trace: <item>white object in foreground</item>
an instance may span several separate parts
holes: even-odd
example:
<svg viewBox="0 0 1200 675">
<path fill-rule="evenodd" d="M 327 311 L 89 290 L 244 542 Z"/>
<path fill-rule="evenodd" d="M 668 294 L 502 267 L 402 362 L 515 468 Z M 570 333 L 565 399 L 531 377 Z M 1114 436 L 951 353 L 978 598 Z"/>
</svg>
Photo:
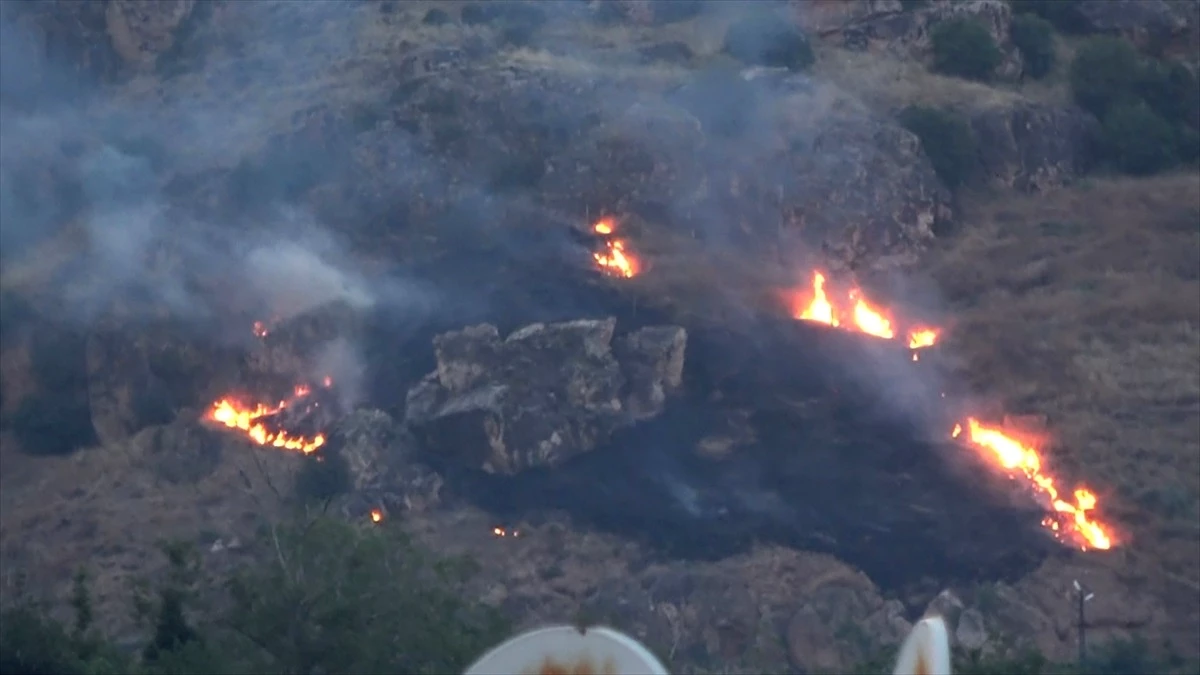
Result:
<svg viewBox="0 0 1200 675">
<path fill-rule="evenodd" d="M 532 630 L 512 638 L 486 653 L 465 671 L 466 675 L 668 675 L 668 671 L 648 649 L 635 639 L 613 629 L 604 627 L 581 628 L 563 625 Z M 948 634 L 943 620 L 936 615 L 919 620 L 900 647 L 894 675 L 951 675 L 951 660 Z"/>
<path fill-rule="evenodd" d="M 948 635 L 944 621 L 939 616 L 931 616 L 922 619 L 916 624 L 900 647 L 894 672 L 895 675 L 951 675 L 951 659 Z"/>
<path fill-rule="evenodd" d="M 603 627 L 580 628 L 566 625 L 536 629 L 519 635 L 490 650 L 468 668 L 464 675 L 538 675 L 543 673 L 558 675 L 668 675 L 668 671 L 648 649 L 636 640 L 614 629 Z"/>
</svg>

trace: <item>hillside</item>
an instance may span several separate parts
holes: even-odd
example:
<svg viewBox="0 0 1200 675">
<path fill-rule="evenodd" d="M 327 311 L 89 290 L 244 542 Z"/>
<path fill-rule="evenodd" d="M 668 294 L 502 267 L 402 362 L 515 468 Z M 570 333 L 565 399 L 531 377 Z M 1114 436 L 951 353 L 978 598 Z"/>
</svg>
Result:
<svg viewBox="0 0 1200 675">
<path fill-rule="evenodd" d="M 176 579 L 159 543 L 176 539 L 195 549 L 205 587 L 188 616 L 197 626 L 239 604 L 217 589 L 230 574 L 293 572 L 270 534 L 319 510 L 354 526 L 299 554 L 376 584 L 391 568 L 357 573 L 329 541 L 391 559 L 404 535 L 434 556 L 465 556 L 483 564 L 456 589 L 517 626 L 583 618 L 611 623 L 645 640 L 680 672 L 848 671 L 888 648 L 927 610 L 950 617 L 958 650 L 1003 660 L 1033 649 L 1056 662 L 1076 655 L 1075 581 L 1088 586 L 1088 644 L 1143 640 L 1154 659 L 1200 659 L 1200 19 L 1194 3 L 1162 1 L 698 2 L 124 2 L 3 4 L 0 294 L 0 550 L 7 608 L 21 592 L 50 599 L 55 616 L 66 617 L 76 570 L 87 569 L 97 627 L 119 646 L 142 645 L 153 631 L 129 616 L 133 587 Z M 267 635 L 256 638 L 266 670 L 302 667 Z M 417 668 L 365 647 L 345 660 L 359 668 Z M 270 403 L 240 421 L 213 413 L 241 398 Z M 466 622 L 463 651 L 493 634 Z M 457 667 L 465 655 L 443 655 L 431 669 Z"/>
</svg>

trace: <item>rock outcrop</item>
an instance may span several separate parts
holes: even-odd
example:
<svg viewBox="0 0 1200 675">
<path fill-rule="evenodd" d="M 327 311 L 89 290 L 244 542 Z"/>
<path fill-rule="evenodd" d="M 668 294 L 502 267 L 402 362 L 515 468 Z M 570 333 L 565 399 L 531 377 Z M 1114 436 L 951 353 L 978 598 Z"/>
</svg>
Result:
<svg viewBox="0 0 1200 675">
<path fill-rule="evenodd" d="M 687 334 L 679 327 L 648 327 L 621 339 L 613 349 L 614 319 L 530 325 L 502 339 L 494 326 L 484 324 L 437 336 L 434 341 L 438 368 L 407 394 L 406 422 L 429 451 L 451 457 L 460 464 L 493 473 L 514 474 L 533 467 L 558 465 L 569 458 L 590 451 L 607 440 L 616 429 L 661 412 L 666 393 L 680 385 Z"/>
<path fill-rule="evenodd" d="M 1026 192 L 1038 192 L 1068 184 L 1091 168 L 1095 162 L 1098 125 L 1094 117 L 1075 107 L 1058 107 L 1028 102 L 988 107 L 967 111 L 966 115 L 978 141 L 982 179 L 991 186 Z"/>
<path fill-rule="evenodd" d="M 416 457 L 414 444 L 407 431 L 385 412 L 372 409 L 360 409 L 342 417 L 330 431 L 324 452 L 337 454 L 345 459 L 350 469 L 352 487 L 358 502 L 383 505 L 390 510 L 421 512 L 437 505 L 440 501 L 443 482 L 441 477 L 420 463 Z"/>
<path fill-rule="evenodd" d="M 1089 33 L 1099 33 L 1123 36 L 1144 50 L 1183 54 L 1195 50 L 1200 43 L 1200 9 L 1195 2 L 1187 0 L 1082 0 L 1075 4 L 1075 12 L 1079 15 L 1081 29 Z"/>
<path fill-rule="evenodd" d="M 820 2 L 798 9 L 803 21 L 810 29 L 827 39 L 839 40 L 843 47 L 858 51 L 881 50 L 929 61 L 932 53 L 931 32 L 936 25 L 950 19 L 967 18 L 977 21 L 986 28 L 1002 51 L 1005 58 L 995 73 L 998 78 L 1011 80 L 1020 76 L 1023 66 L 1020 54 L 1011 44 L 1009 36 L 1011 9 L 1008 3 L 1000 0 L 937 1 L 905 10 L 901 3 L 876 0 L 860 0 L 856 2 L 837 3 L 845 6 L 834 8 Z"/>
</svg>

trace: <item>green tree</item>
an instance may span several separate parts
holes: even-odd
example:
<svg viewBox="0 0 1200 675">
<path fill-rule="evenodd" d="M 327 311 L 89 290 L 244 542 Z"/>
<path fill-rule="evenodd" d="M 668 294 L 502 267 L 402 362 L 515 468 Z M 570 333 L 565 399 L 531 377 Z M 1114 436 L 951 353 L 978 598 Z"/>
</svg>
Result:
<svg viewBox="0 0 1200 675">
<path fill-rule="evenodd" d="M 300 470 L 295 475 L 294 493 L 302 502 L 323 502 L 348 492 L 352 485 L 350 467 L 346 459 L 339 452 L 327 452 L 323 448 L 317 452 L 304 456 Z"/>
<path fill-rule="evenodd" d="M 1011 0 L 1010 4 L 1015 15 L 1034 15 L 1046 20 L 1061 32 L 1069 34 L 1082 34 L 1087 32 L 1089 24 L 1079 9 L 1079 0 Z"/>
<path fill-rule="evenodd" d="M 372 672 L 435 673 L 459 672 L 476 656 L 506 634 L 498 614 L 483 606 L 462 600 L 458 588 L 467 570 L 458 561 L 438 561 L 423 553 L 400 532 L 387 526 L 356 526 L 323 515 L 304 526 L 279 527 L 268 534 L 274 554 L 268 564 L 246 569 L 230 584 L 232 607 L 224 622 L 255 647 L 256 670 L 293 675 Z"/>
<path fill-rule="evenodd" d="M 1105 153 L 1119 171 L 1136 175 L 1149 175 L 1171 167 L 1178 162 L 1179 139 L 1176 132 L 1168 122 L 1153 112 L 1145 103 L 1139 101 L 1132 103 L 1123 103 L 1112 108 L 1105 116 L 1103 122 L 1103 138 Z"/>
<path fill-rule="evenodd" d="M 898 118 L 901 125 L 917 136 L 936 173 L 947 186 L 953 189 L 959 187 L 973 176 L 978 163 L 978 145 L 970 125 L 960 116 L 940 109 L 921 106 L 911 106 L 901 111 Z"/>
<path fill-rule="evenodd" d="M 936 24 L 931 32 L 931 38 L 935 71 L 943 74 L 975 80 L 988 80 L 1002 61 L 1002 55 L 993 37 L 985 26 L 977 20 L 966 18 L 954 18 Z"/>
<path fill-rule="evenodd" d="M 1133 103 L 1140 97 L 1139 87 L 1142 77 L 1142 70 L 1137 53 L 1132 45 L 1124 39 L 1109 37 L 1097 37 L 1088 39 L 1078 51 L 1070 67 L 1069 80 L 1074 99 L 1083 108 L 1103 119 L 1109 109 L 1120 103 Z"/>
<path fill-rule="evenodd" d="M 1200 85 L 1194 72 L 1182 63 L 1175 61 L 1163 61 L 1156 59 L 1147 59 L 1141 67 L 1137 85 L 1137 92 L 1153 111 L 1172 125 L 1194 129 L 1200 128 Z"/>
<path fill-rule="evenodd" d="M 1023 14 L 1013 17 L 1010 28 L 1011 40 L 1021 53 L 1025 66 L 1025 72 L 1035 79 L 1039 79 L 1047 75 L 1053 68 L 1056 59 L 1054 29 L 1048 21 L 1032 14 Z"/>
</svg>

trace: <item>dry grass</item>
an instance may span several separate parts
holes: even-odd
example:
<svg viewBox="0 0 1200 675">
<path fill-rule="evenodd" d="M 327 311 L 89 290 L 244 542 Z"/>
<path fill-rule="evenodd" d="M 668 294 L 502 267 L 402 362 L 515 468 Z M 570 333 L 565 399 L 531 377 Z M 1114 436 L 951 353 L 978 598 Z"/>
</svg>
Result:
<svg viewBox="0 0 1200 675">
<path fill-rule="evenodd" d="M 120 447 L 88 449 L 68 458 L 39 458 L 21 454 L 10 437 L 0 434 L 0 472 L 6 478 L 0 496 L 0 555 L 6 575 L 0 582 L 6 595 L 15 581 L 10 575 L 19 570 L 34 593 L 63 596 L 76 569 L 87 569 L 95 597 L 97 619 L 112 635 L 125 635 L 134 628 L 132 606 L 134 583 L 154 578 L 165 566 L 165 558 L 158 549 L 161 541 L 175 539 L 195 542 L 203 548 L 217 539 L 248 541 L 259 525 L 279 512 L 281 501 L 274 495 L 290 492 L 295 457 L 281 452 L 257 450 L 233 441 L 224 449 L 225 457 L 214 473 L 193 484 L 172 484 L 155 475 L 151 453 L 134 439 Z M 226 566 L 233 561 L 205 555 L 206 565 Z"/>
<path fill-rule="evenodd" d="M 1195 588 L 1200 575 L 1200 431 L 1200 176 L 1190 173 L 1143 179 L 1102 179 L 1045 196 L 980 198 L 967 205 L 963 231 L 933 256 L 933 273 L 951 298 L 958 319 L 947 347 L 961 352 L 970 364 L 973 385 L 1002 396 L 1011 412 L 1047 414 L 1058 441 L 1051 461 L 1067 474 L 1095 486 L 1129 543 Z"/>
</svg>

